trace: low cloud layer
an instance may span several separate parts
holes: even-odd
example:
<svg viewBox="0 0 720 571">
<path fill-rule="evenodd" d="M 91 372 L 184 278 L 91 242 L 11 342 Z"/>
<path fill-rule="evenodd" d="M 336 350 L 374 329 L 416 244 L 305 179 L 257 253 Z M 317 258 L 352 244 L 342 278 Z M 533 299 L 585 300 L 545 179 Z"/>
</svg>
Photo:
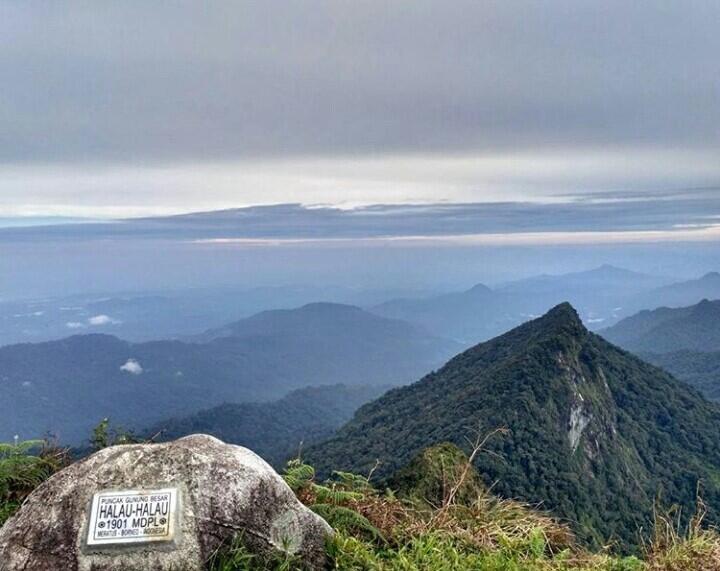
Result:
<svg viewBox="0 0 720 571">
<path fill-rule="evenodd" d="M 560 203 L 581 200 L 682 198 L 717 193 L 720 186 L 720 164 L 716 153 L 694 150 L 627 149 L 620 151 L 588 149 L 569 152 L 547 151 L 452 155 L 393 155 L 359 158 L 307 158 L 233 162 L 127 166 L 31 165 L 0 168 L 0 215 L 62 215 L 118 218 L 172 214 L 193 211 L 222 209 L 257 204 L 294 202 L 309 205 L 333 205 L 345 208 L 378 203 L 495 202 L 545 202 Z"/>
<path fill-rule="evenodd" d="M 85 329 L 89 327 L 100 327 L 108 325 L 116 325 L 121 323 L 120 321 L 104 314 L 92 316 L 83 321 L 71 321 L 66 323 L 66 327 L 69 329 Z"/>
<path fill-rule="evenodd" d="M 143 368 L 137 360 L 131 358 L 127 360 L 125 364 L 123 364 L 120 368 L 121 371 L 126 372 L 133 375 L 139 375 L 143 373 Z"/>
<path fill-rule="evenodd" d="M 649 241 L 717 241 L 720 222 L 720 186 L 717 192 L 706 189 L 665 192 L 643 198 L 619 198 L 604 194 L 570 196 L 561 203 L 503 202 L 488 203 L 377 205 L 347 209 L 328 207 L 309 207 L 293 204 L 258 207 L 175 216 L 121 221 L 107 224 L 72 225 L 0 229 L 0 238 L 5 244 L 45 242 L 111 240 L 159 240 L 167 246 L 173 242 L 200 247 L 222 244 L 271 245 L 278 243 L 330 243 L 334 241 L 393 240 L 448 239 L 458 236 L 477 245 L 511 243 L 536 244 L 565 242 L 590 243 Z M 117 322 L 111 316 L 99 315 L 88 319 L 88 325 L 103 325 Z"/>
<path fill-rule="evenodd" d="M 89 325 L 94 326 L 100 326 L 105 325 L 114 324 L 118 323 L 118 321 L 105 314 L 93 316 L 87 319 Z"/>
</svg>

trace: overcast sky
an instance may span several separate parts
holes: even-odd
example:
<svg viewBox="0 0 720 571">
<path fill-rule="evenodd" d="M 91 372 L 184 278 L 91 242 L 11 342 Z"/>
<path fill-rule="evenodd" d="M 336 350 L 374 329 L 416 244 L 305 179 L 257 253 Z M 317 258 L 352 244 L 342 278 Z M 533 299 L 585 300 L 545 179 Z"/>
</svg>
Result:
<svg viewBox="0 0 720 571">
<path fill-rule="evenodd" d="M 630 196 L 684 195 L 686 190 L 701 189 L 705 199 L 720 188 L 720 3 L 715 0 L 597 1 L 330 1 L 96 2 L 23 1 L 0 3 L 0 215 L 136 216 L 287 202 L 341 205 L 414 202 L 559 201 L 608 200 Z"/>
</svg>

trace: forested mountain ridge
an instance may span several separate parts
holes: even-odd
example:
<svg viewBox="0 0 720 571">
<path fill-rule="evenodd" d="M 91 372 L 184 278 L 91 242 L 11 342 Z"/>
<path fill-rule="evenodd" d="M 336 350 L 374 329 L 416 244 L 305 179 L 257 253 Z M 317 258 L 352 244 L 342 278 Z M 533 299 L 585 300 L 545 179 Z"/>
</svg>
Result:
<svg viewBox="0 0 720 571">
<path fill-rule="evenodd" d="M 638 352 L 666 353 L 684 350 L 705 352 L 720 350 L 720 300 L 712 301 L 705 299 L 694 305 L 687 307 L 673 308 L 663 307 L 653 310 L 642 311 L 621 321 L 615 325 L 600 332 L 607 339 L 631 351 Z"/>
<path fill-rule="evenodd" d="M 366 473 L 379 459 L 378 478 L 388 478 L 425 447 L 445 440 L 467 448 L 467 438 L 477 432 L 507 427 L 510 434 L 492 439 L 475 463 L 486 483 L 502 496 L 536 503 L 567 520 L 582 538 L 597 545 L 616 540 L 625 545 L 637 545 L 639 529 L 649 529 L 654 500 L 660 493 L 664 502 L 681 504 L 690 514 L 700 480 L 713 522 L 720 507 L 720 409 L 695 391 L 659 369 L 614 346 L 586 329 L 570 304 L 561 304 L 543 316 L 488 342 L 479 344 L 452 359 L 442 368 L 410 386 L 397 388 L 359 409 L 353 418 L 334 438 L 307 451 L 306 457 L 322 470 L 339 469 Z"/>
<path fill-rule="evenodd" d="M 160 422 L 144 433 L 156 441 L 168 441 L 192 434 L 200 433 L 212 435 L 228 443 L 242 445 L 252 450 L 280 470 L 290 457 L 296 457 L 302 448 L 328 438 L 343 424 L 348 421 L 360 406 L 385 392 L 390 387 L 366 386 L 327 385 L 320 387 L 309 387 L 297 390 L 276 401 L 260 403 L 225 404 L 198 412 L 187 417 L 170 419 Z"/>
<path fill-rule="evenodd" d="M 371 315 L 357 308 L 333 304 L 314 305 L 277 314 L 272 327 L 258 327 L 258 334 L 252 334 L 253 318 L 248 326 L 242 321 L 230 326 L 242 329 L 243 336 L 212 336 L 205 342 L 162 341 L 131 343 L 106 335 L 82 335 L 45 343 L 12 345 L 0 348 L 0 388 L 4 397 L 0 405 L 0 440 L 11 440 L 16 433 L 23 438 L 41 437 L 47 430 L 57 435 L 63 443 L 78 444 L 101 418 L 110 416 L 114 423 L 130 428 L 141 429 L 167 418 L 187 415 L 226 402 L 251 402 L 281 398 L 289 391 L 306 386 L 343 383 L 349 385 L 395 385 L 409 382 L 424 372 L 440 365 L 457 350 L 457 345 L 430 335 L 412 325 Z"/>
<path fill-rule="evenodd" d="M 720 401 L 720 351 L 708 352 L 700 352 L 684 350 L 666 353 L 640 353 L 641 358 L 662 368 L 669 372 L 679 379 L 689 384 L 701 392 L 706 398 L 716 401 Z"/>
</svg>

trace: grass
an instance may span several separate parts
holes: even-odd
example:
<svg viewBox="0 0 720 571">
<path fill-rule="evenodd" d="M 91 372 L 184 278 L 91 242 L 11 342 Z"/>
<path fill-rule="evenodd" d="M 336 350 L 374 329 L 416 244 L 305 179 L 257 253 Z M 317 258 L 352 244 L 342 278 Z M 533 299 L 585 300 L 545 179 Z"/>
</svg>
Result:
<svg viewBox="0 0 720 571">
<path fill-rule="evenodd" d="M 618 557 L 608 553 L 592 554 L 577 546 L 569 529 L 548 516 L 517 502 L 498 498 L 486 491 L 478 491 L 474 500 L 464 503 L 455 502 L 457 491 L 463 482 L 442 482 L 437 486 L 428 485 L 426 479 L 422 481 L 423 489 L 445 488 L 448 496 L 439 505 L 423 504 L 413 491 L 408 491 L 409 499 L 397 497 L 392 492 L 375 490 L 364 477 L 338 473 L 329 481 L 319 485 L 314 480 L 314 470 L 310 467 L 295 460 L 289 464 L 285 477 L 301 501 L 324 516 L 337 531 L 328 544 L 328 554 L 334 569 L 352 571 L 455 571 L 472 570 L 495 571 L 645 571 L 650 569 L 646 563 L 634 557 Z M 453 469 L 449 472 L 471 479 L 470 471 Z M 447 450 L 442 450 L 442 458 L 447 459 Z M 441 470 L 437 476 L 445 478 Z"/>
<path fill-rule="evenodd" d="M 473 487 L 476 496 L 458 501 L 458 490 L 475 480 L 469 457 L 458 459 L 464 466 L 448 466 L 448 458 L 459 456 L 444 445 L 423 452 L 419 478 L 407 473 L 404 481 L 417 483 L 418 487 L 403 490 L 403 497 L 373 488 L 366 477 L 337 472 L 330 481 L 320 484 L 315 481 L 313 468 L 295 460 L 288 465 L 285 478 L 300 500 L 323 515 L 337 532 L 328 542 L 328 553 L 333 569 L 348 571 L 701 571 L 720 571 L 720 536 L 715 530 L 703 528 L 704 506 L 700 500 L 689 528 L 682 530 L 679 516 L 657 512 L 653 537 L 644 548 L 641 557 L 616 555 L 610 551 L 592 552 L 577 544 L 569 528 L 548 515 L 518 502 L 499 498 L 486 490 Z M 417 491 L 430 492 L 431 500 L 423 501 Z M 445 497 L 438 502 L 437 490 L 444 490 Z M 428 482 L 428 474 L 433 474 L 438 482 Z"/>
<path fill-rule="evenodd" d="M 631 571 L 643 569 L 641 561 L 633 558 L 621 559 L 600 555 L 589 557 L 579 556 L 567 550 L 554 555 L 544 553 L 545 547 L 540 532 L 519 550 L 516 545 L 491 549 L 479 549 L 452 535 L 442 532 L 428 532 L 411 538 L 401 547 L 380 549 L 339 532 L 331 541 L 328 552 L 334 563 L 334 568 L 343 570 L 412 571 L 430 570 L 437 571 L 475 570 L 494 571 L 539 571 L 584 570 Z"/>
<path fill-rule="evenodd" d="M 687 529 L 684 533 L 680 530 L 679 519 L 671 514 L 656 514 L 653 538 L 651 544 L 646 548 L 647 566 L 647 571 L 715 571 L 720 569 L 720 539 L 716 531 L 703 528 L 702 522 L 706 512 L 705 505 L 699 499 L 695 512 Z"/>
<path fill-rule="evenodd" d="M 296 558 L 290 555 L 278 552 L 262 557 L 249 551 L 244 545 L 242 535 L 236 536 L 230 545 L 217 551 L 211 558 L 207 565 L 208 571 L 289 571 L 302 570 L 302 565 Z"/>
</svg>

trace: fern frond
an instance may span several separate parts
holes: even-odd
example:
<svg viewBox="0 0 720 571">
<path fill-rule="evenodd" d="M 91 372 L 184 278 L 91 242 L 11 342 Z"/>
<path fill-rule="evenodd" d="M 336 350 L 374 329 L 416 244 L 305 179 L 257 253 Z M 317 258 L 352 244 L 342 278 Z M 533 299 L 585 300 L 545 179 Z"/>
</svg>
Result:
<svg viewBox="0 0 720 571">
<path fill-rule="evenodd" d="M 355 500 L 361 500 L 364 496 L 357 492 L 344 490 L 337 486 L 324 486 L 316 484 L 312 484 L 312 489 L 318 502 L 322 504 L 329 504 L 338 505 Z"/>
<path fill-rule="evenodd" d="M 334 471 L 333 475 L 337 480 L 335 483 L 343 487 L 352 491 L 367 492 L 373 491 L 373 488 L 366 477 L 348 472 L 338 471 Z"/>
<path fill-rule="evenodd" d="M 368 519 L 356 511 L 346 507 L 323 503 L 312 505 L 310 509 L 327 521 L 334 529 L 355 535 L 360 535 L 370 540 L 384 542 L 386 541 L 382 534 L 376 527 L 372 525 Z"/>
<path fill-rule="evenodd" d="M 315 476 L 315 471 L 313 467 L 303 463 L 299 460 L 290 460 L 287 464 L 283 478 L 288 485 L 294 492 L 308 487 L 312 482 Z"/>
</svg>

